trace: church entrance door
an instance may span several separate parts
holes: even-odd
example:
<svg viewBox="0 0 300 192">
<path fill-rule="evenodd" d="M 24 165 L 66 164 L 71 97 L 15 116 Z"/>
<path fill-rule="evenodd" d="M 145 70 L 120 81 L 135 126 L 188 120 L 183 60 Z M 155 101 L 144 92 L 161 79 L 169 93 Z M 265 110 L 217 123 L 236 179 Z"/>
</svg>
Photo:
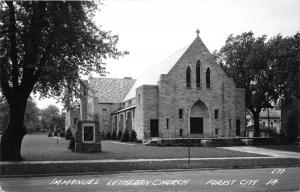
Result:
<svg viewBox="0 0 300 192">
<path fill-rule="evenodd" d="M 199 100 L 195 102 L 191 108 L 190 117 L 190 134 L 194 136 L 192 137 L 207 137 L 211 132 L 210 116 L 209 111 L 206 105 L 200 100 Z"/>
<path fill-rule="evenodd" d="M 201 117 L 191 117 L 190 120 L 191 125 L 191 129 L 190 130 L 191 134 L 203 134 L 203 118 Z"/>
</svg>

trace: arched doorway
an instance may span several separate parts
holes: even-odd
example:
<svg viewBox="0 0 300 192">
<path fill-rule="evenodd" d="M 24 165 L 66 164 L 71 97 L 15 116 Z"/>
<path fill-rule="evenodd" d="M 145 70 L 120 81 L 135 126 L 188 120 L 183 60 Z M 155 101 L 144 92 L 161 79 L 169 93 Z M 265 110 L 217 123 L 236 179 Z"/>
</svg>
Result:
<svg viewBox="0 0 300 192">
<path fill-rule="evenodd" d="M 204 136 L 205 134 L 209 134 L 210 132 L 210 115 L 208 109 L 204 103 L 200 100 L 196 101 L 198 102 L 195 102 L 191 109 L 190 116 L 190 135 L 195 134 Z"/>
</svg>

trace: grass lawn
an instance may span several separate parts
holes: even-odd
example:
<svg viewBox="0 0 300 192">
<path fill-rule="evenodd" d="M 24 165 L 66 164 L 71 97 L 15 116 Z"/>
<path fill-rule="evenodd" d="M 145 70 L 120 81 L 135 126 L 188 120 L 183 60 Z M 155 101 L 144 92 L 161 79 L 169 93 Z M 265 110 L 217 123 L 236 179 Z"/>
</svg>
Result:
<svg viewBox="0 0 300 192">
<path fill-rule="evenodd" d="M 42 161 L 55 160 L 87 160 L 110 159 L 141 159 L 164 158 L 188 158 L 188 147 L 168 147 L 146 146 L 139 144 L 130 145 L 121 143 L 114 143 L 111 141 L 102 141 L 102 148 L 103 152 L 99 153 L 74 153 L 67 149 L 69 142 L 64 139 L 59 139 L 59 142 L 57 144 L 57 139 L 52 137 L 47 137 L 47 135 L 26 135 L 23 140 L 21 152 L 24 159 L 28 161 L 34 161 L 38 160 Z M 191 147 L 191 157 L 199 158 L 230 157 L 240 157 L 263 156 L 256 154 L 246 153 L 234 151 L 212 147 Z"/>
<path fill-rule="evenodd" d="M 287 151 L 296 152 L 300 153 L 300 146 L 298 145 L 271 145 L 267 146 L 260 146 L 258 147 L 270 149 L 280 150 Z"/>
</svg>

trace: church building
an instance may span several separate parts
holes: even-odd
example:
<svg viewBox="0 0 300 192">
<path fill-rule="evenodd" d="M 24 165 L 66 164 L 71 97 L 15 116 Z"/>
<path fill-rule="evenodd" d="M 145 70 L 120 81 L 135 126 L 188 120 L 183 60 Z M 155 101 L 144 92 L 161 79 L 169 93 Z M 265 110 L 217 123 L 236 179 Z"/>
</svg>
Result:
<svg viewBox="0 0 300 192">
<path fill-rule="evenodd" d="M 245 135 L 245 90 L 241 88 L 236 88 L 236 85 L 232 78 L 228 77 L 221 67 L 217 63 L 199 36 L 199 32 L 197 29 L 197 35 L 193 42 L 164 60 L 142 73 L 136 80 L 128 77 L 123 79 L 109 78 L 90 78 L 89 80 L 81 82 L 81 102 L 80 113 L 81 119 L 95 119 L 99 122 L 100 132 L 115 132 L 127 130 L 135 130 L 137 134 L 137 138 L 141 140 L 153 137 L 172 138 L 190 137 L 195 138 L 207 138 L 236 137 Z"/>
</svg>

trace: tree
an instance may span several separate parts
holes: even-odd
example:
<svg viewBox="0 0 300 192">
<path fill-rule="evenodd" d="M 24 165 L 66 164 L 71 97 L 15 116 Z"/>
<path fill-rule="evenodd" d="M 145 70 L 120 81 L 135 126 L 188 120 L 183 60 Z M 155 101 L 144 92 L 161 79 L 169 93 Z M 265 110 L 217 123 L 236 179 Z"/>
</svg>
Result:
<svg viewBox="0 0 300 192">
<path fill-rule="evenodd" d="M 24 124 L 27 129 L 28 132 L 32 132 L 39 131 L 41 126 L 40 115 L 40 110 L 37 108 L 36 104 L 32 98 L 30 97 L 27 103 L 26 112 L 25 110 Z M 0 103 L 0 126 L 1 132 L 3 132 L 7 129 L 9 122 L 10 117 L 9 110 L 9 106 L 7 102 L 2 102 L 4 103 Z"/>
<path fill-rule="evenodd" d="M 59 114 L 59 108 L 54 105 L 49 105 L 49 106 L 41 111 L 41 119 L 43 128 L 47 130 L 49 132 L 53 132 L 55 127 L 56 127 L 57 121 L 58 120 L 60 115 Z"/>
<path fill-rule="evenodd" d="M 299 86 L 300 78 L 299 70 L 300 56 L 300 34 L 299 32 L 294 35 L 290 37 L 283 37 L 280 35 L 275 36 L 269 41 L 270 57 L 270 61 L 275 67 L 275 76 L 274 81 L 276 86 L 276 90 L 279 94 L 279 103 L 281 107 L 282 115 L 282 124 L 281 124 L 284 134 L 290 138 L 297 137 L 299 134 L 300 125 L 299 127 L 300 99 L 300 84 Z"/>
<path fill-rule="evenodd" d="M 66 131 L 65 138 L 66 140 L 70 140 L 72 136 L 72 132 L 70 128 L 69 127 Z"/>
<path fill-rule="evenodd" d="M 35 132 L 40 131 L 41 126 L 40 115 L 40 110 L 37 106 L 35 102 L 30 98 L 27 103 L 27 104 L 25 112 L 24 122 L 25 126 L 29 132 Z"/>
<path fill-rule="evenodd" d="M 254 121 L 254 136 L 260 136 L 259 123 L 259 115 L 262 108 L 271 107 L 271 102 L 278 99 L 278 92 L 276 92 L 276 88 L 274 80 L 274 64 L 270 60 L 270 51 L 268 48 L 265 35 L 255 38 L 253 32 L 247 32 L 236 36 L 230 35 L 227 39 L 225 45 L 221 48 L 219 52 L 215 52 L 215 54 L 217 61 L 223 68 L 228 75 L 234 79 L 238 87 L 243 87 L 245 90 L 246 106 L 252 114 Z"/>
<path fill-rule="evenodd" d="M 31 93 L 40 92 L 42 96 L 47 96 L 59 98 L 68 106 L 74 96 L 78 96 L 79 92 L 76 85 L 81 74 L 88 75 L 94 72 L 104 75 L 105 71 L 105 58 L 117 58 L 125 53 L 118 50 L 116 47 L 118 40 L 118 36 L 99 29 L 93 22 L 93 17 L 98 5 L 91 1 L 20 1 L 16 2 L 12 1 L 0 1 L 0 85 L 2 94 L 8 102 L 10 117 L 9 125 L 1 139 L 1 160 L 22 160 L 20 152 L 22 140 L 27 131 L 23 124 L 27 101 Z"/>
<path fill-rule="evenodd" d="M 65 118 L 64 114 L 60 114 L 59 112 L 59 108 L 54 105 L 49 105 L 49 106 L 41 111 L 41 121 L 43 128 L 47 130 L 48 132 L 52 132 L 56 130 L 64 130 Z"/>
</svg>

